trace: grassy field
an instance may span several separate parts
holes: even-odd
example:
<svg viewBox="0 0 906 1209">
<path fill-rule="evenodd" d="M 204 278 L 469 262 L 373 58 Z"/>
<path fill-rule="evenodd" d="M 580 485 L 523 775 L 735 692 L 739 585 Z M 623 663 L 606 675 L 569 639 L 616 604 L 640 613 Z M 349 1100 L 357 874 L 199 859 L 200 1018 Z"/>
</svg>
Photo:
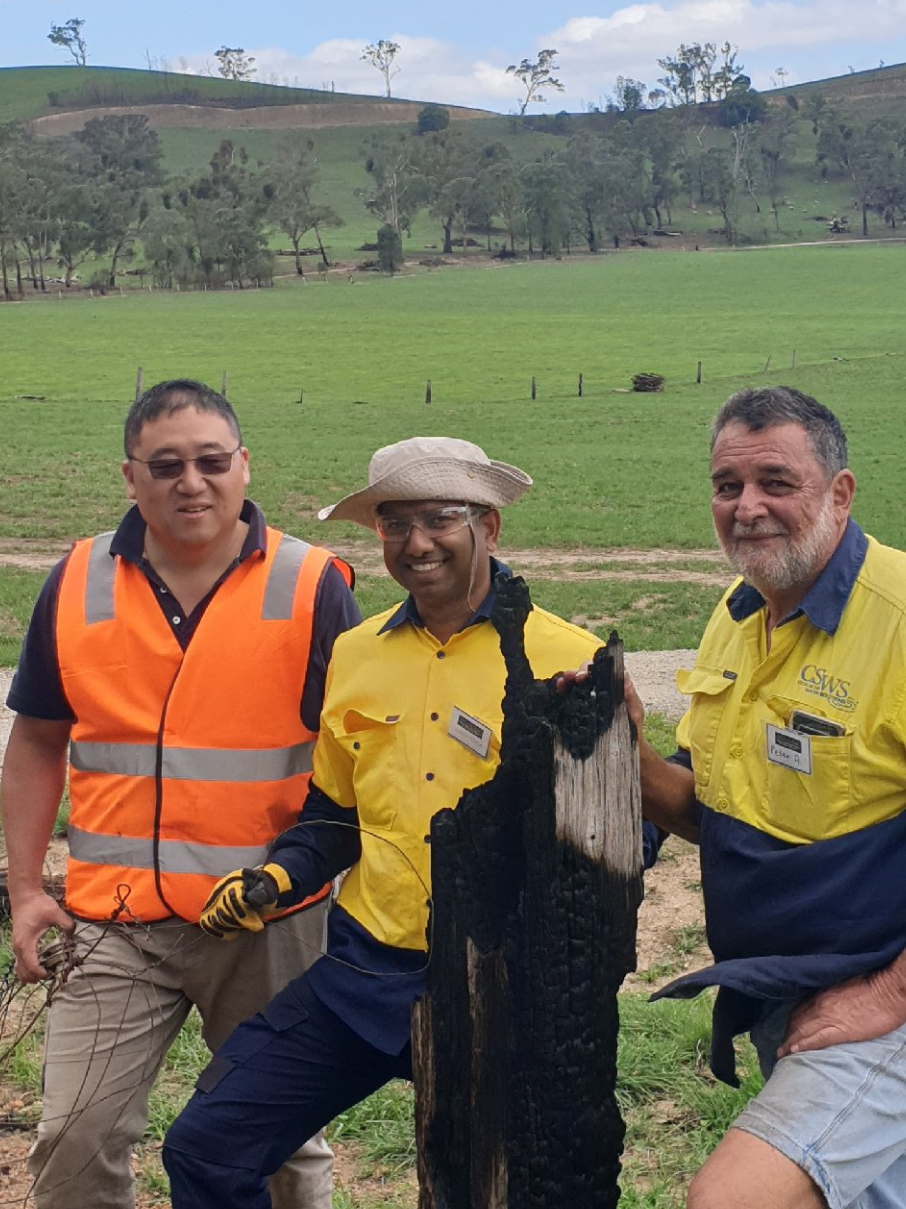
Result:
<svg viewBox="0 0 906 1209">
<path fill-rule="evenodd" d="M 0 417 L 7 447 L 0 491 L 0 536 L 70 537 L 116 517 L 122 495 L 116 472 L 122 419 L 141 365 L 146 383 L 188 373 L 219 385 L 224 371 L 256 464 L 255 492 L 279 524 L 311 532 L 311 510 L 359 481 L 373 448 L 421 429 L 460 432 L 531 471 L 539 485 L 508 524 L 508 538 L 518 545 L 702 546 L 711 543 L 702 472 L 708 421 L 720 399 L 740 382 L 789 381 L 808 387 L 838 411 L 850 430 L 863 515 L 889 541 L 906 539 L 906 521 L 898 504 L 906 475 L 899 456 L 906 247 L 838 246 L 655 256 L 643 253 L 465 271 L 444 271 L 211 295 L 149 294 L 11 306 L 0 309 L 4 372 L 0 385 Z M 666 375 L 663 395 L 620 394 L 641 369 Z M 699 501 L 677 526 L 675 500 Z M 433 403 L 424 404 L 426 379 L 433 382 Z M 576 398 L 577 374 L 584 373 L 584 398 Z M 697 361 L 703 361 L 703 384 L 695 386 Z M 537 378 L 538 399 L 530 400 L 531 377 Z"/>
<path fill-rule="evenodd" d="M 313 519 L 316 509 L 359 484 L 374 448 L 418 431 L 464 435 L 532 473 L 537 488 L 506 519 L 505 548 L 704 548 L 713 545 L 705 476 L 708 422 L 725 395 L 747 382 L 782 381 L 802 387 L 838 411 L 850 433 L 853 466 L 860 483 L 857 513 L 877 538 L 906 546 L 906 517 L 898 503 L 906 490 L 906 468 L 902 459 L 903 287 L 906 247 L 866 245 L 673 255 L 622 254 L 575 262 L 540 262 L 489 269 L 453 270 L 212 295 L 149 293 L 0 308 L 5 373 L 0 384 L 0 421 L 6 442 L 0 479 L 0 538 L 65 542 L 116 524 L 124 499 L 119 469 L 122 421 L 141 365 L 146 383 L 189 374 L 220 385 L 224 370 L 252 452 L 253 492 L 275 524 L 342 549 L 360 534 L 351 526 L 322 527 Z M 606 610 L 633 646 L 693 646 L 717 592 L 694 584 L 653 586 L 656 607 L 635 614 L 633 588 L 609 584 Z M 0 573 L 0 660 L 12 660 L 41 576 L 4 568 Z M 538 601 L 564 613 L 601 614 L 600 584 L 548 581 L 538 584 Z M 360 584 L 367 612 L 391 602 L 394 587 L 367 575 Z M 663 394 L 626 394 L 633 372 L 661 372 L 668 379 Z M 424 404 L 426 379 L 433 382 L 432 405 Z M 698 359 L 704 363 L 703 383 L 694 384 Z M 584 374 L 584 397 L 575 393 L 579 372 Z M 539 397 L 529 398 L 534 375 Z"/>
<path fill-rule="evenodd" d="M 200 100 L 218 104 L 252 105 L 354 102 L 369 104 L 375 98 L 303 88 L 279 87 L 257 82 L 238 82 L 215 76 L 191 76 L 180 73 L 112 67 L 81 67 L 70 65 L 15 68 L 0 68 L 0 122 L 19 120 L 54 112 L 55 108 L 77 108 L 100 104 L 115 105 L 157 104 L 175 101 L 177 94 L 193 92 Z M 51 92 L 59 99 L 59 106 L 52 106 L 48 97 Z"/>
</svg>

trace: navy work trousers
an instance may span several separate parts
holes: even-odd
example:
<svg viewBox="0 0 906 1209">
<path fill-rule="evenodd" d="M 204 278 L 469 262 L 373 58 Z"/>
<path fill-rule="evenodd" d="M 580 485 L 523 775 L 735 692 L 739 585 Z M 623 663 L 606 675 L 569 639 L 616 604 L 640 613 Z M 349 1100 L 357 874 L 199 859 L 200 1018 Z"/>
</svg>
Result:
<svg viewBox="0 0 906 1209">
<path fill-rule="evenodd" d="M 317 999 L 302 976 L 277 995 L 266 1009 L 238 1027 L 199 1077 L 194 1096 L 168 1132 L 162 1157 L 170 1179 L 172 1209 L 271 1209 L 267 1179 L 302 1142 L 341 1113 L 395 1077 L 411 1078 L 411 1048 L 408 1044 L 400 1055 L 388 1055 L 368 1044 Z"/>
</svg>

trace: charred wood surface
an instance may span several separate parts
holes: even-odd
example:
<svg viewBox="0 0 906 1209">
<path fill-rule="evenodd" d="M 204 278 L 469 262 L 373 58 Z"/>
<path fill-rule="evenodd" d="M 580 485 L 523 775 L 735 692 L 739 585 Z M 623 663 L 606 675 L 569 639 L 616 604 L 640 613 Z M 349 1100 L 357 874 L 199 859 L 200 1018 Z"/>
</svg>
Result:
<svg viewBox="0 0 906 1209">
<path fill-rule="evenodd" d="M 619 1197 L 618 1175 L 624 1128 L 615 1097 L 619 984 L 635 966 L 635 923 L 642 892 L 641 817 L 635 745 L 624 704 L 622 646 L 616 636 L 597 654 L 588 681 L 565 694 L 534 678 L 524 649 L 523 630 L 531 605 L 527 589 L 519 579 L 499 583 L 494 616 L 507 666 L 501 762 L 493 781 L 465 793 L 456 809 L 435 815 L 431 830 L 433 899 L 427 996 L 416 1007 L 413 1024 L 420 1209 L 613 1209 Z"/>
</svg>

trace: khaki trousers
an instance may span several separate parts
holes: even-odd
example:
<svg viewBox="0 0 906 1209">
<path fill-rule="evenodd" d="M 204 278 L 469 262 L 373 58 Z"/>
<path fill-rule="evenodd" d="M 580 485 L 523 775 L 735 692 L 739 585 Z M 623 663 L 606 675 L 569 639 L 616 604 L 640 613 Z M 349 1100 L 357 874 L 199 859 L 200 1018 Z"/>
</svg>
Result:
<svg viewBox="0 0 906 1209">
<path fill-rule="evenodd" d="M 83 961 L 55 997 L 50 1010 L 45 1043 L 43 1116 L 29 1161 L 38 1209 L 133 1209 L 131 1147 L 143 1135 L 148 1119 L 148 1097 L 162 1062 L 194 1004 L 202 1017 L 204 1041 L 212 1051 L 225 1041 L 236 1025 L 254 1014 L 323 952 L 326 907 L 320 905 L 268 925 L 262 934 L 241 933 L 229 942 L 212 939 L 195 926 L 173 919 L 149 925 L 78 924 L 76 934 Z M 321 1134 L 304 1145 L 270 1181 L 274 1209 L 330 1209 L 332 1153 Z"/>
</svg>

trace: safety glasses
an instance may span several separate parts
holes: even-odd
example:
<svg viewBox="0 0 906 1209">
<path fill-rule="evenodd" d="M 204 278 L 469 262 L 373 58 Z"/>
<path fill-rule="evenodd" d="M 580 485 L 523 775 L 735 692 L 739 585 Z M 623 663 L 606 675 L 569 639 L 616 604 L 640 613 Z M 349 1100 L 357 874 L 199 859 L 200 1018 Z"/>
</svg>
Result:
<svg viewBox="0 0 906 1209">
<path fill-rule="evenodd" d="M 446 537 L 467 526 L 471 521 L 487 510 L 469 505 L 461 505 L 423 511 L 407 518 L 378 514 L 375 519 L 377 533 L 383 542 L 393 544 L 406 542 L 413 527 L 418 528 L 430 538 Z"/>
<path fill-rule="evenodd" d="M 156 480 L 174 480 L 183 476 L 187 463 L 194 463 L 200 475 L 206 477 L 223 475 L 230 470 L 233 458 L 242 446 L 238 446 L 234 451 L 204 454 L 197 457 L 184 459 L 168 458 L 145 460 L 131 455 L 127 455 L 129 461 L 138 462 L 147 466 L 151 477 Z"/>
</svg>

